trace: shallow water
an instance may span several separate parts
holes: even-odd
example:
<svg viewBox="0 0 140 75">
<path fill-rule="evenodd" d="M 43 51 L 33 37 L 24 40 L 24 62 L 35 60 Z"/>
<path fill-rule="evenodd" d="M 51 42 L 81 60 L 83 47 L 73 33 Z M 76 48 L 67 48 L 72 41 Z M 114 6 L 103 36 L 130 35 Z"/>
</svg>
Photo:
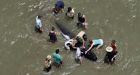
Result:
<svg viewBox="0 0 140 75">
<path fill-rule="evenodd" d="M 105 45 L 98 53 L 95 51 L 98 57 L 98 62 L 92 62 L 85 59 L 82 65 L 76 64 L 74 60 L 74 53 L 63 50 L 64 39 L 60 34 L 58 37 L 58 42 L 55 44 L 50 43 L 47 41 L 48 37 L 48 32 L 51 26 L 55 26 L 54 17 L 51 12 L 51 8 L 53 8 L 55 0 L 1 0 L 0 5 L 0 42 L 0 75 L 28 75 L 26 74 L 33 75 L 49 75 L 43 72 L 42 73 L 44 59 L 48 54 L 52 54 L 56 48 L 60 48 L 62 50 L 61 54 L 62 54 L 64 60 L 64 64 L 62 68 L 58 69 L 53 67 L 51 75 L 85 75 L 89 74 L 100 75 L 127 75 L 140 75 L 140 57 L 139 53 L 140 45 L 139 41 L 140 35 L 139 36 L 140 28 L 139 22 L 140 18 L 140 0 L 64 0 L 66 7 L 71 6 L 75 8 L 76 13 L 81 12 L 85 14 L 87 18 L 88 23 L 89 23 L 88 27 L 89 29 L 85 31 L 91 39 L 97 38 L 101 38 L 105 40 Z M 108 65 L 103 63 L 103 58 L 105 54 L 105 48 L 112 39 L 117 40 L 118 48 L 119 53 L 116 62 L 116 64 L 112 65 Z M 35 16 L 39 14 L 43 15 L 43 22 L 45 31 L 43 34 L 39 34 L 34 31 Z M 77 33 L 82 29 L 77 29 L 75 25 L 77 20 L 76 19 L 72 20 L 66 20 L 63 13 L 58 15 L 61 20 L 66 23 L 69 28 L 72 28 L 73 32 Z"/>
</svg>

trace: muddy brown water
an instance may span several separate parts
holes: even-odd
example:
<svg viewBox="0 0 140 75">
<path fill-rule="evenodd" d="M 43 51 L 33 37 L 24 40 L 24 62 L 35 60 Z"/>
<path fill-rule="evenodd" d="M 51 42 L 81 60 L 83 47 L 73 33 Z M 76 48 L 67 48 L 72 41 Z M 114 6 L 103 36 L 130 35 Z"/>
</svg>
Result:
<svg viewBox="0 0 140 75">
<path fill-rule="evenodd" d="M 102 38 L 105 42 L 105 46 L 99 50 L 99 53 L 95 52 L 97 54 L 98 58 L 97 62 L 92 62 L 88 60 L 84 59 L 83 65 L 79 65 L 75 63 L 74 58 L 74 53 L 63 50 L 64 40 L 61 35 L 58 35 L 58 42 L 55 44 L 50 43 L 47 41 L 48 37 L 48 31 L 51 26 L 55 26 L 54 20 L 54 16 L 52 15 L 51 10 L 53 7 L 56 0 L 1 0 L 0 5 L 0 62 L 0 75 L 28 75 L 26 74 L 33 75 L 48 75 L 42 71 L 43 67 L 44 59 L 48 54 L 52 54 L 56 48 L 59 48 L 63 51 L 61 52 L 64 61 L 64 65 L 59 69 L 53 67 L 51 75 L 89 75 L 87 74 L 94 75 L 140 75 L 140 44 L 139 40 L 140 36 L 139 31 L 140 33 L 140 0 L 64 0 L 66 9 L 69 5 L 70 6 L 74 7 L 76 13 L 81 12 L 85 14 L 88 22 L 88 29 L 86 32 L 89 38 L 93 39 L 98 38 Z M 112 39 L 117 40 L 118 48 L 119 53 L 115 65 L 108 65 L 103 63 L 103 58 L 105 54 L 105 48 Z M 39 34 L 34 31 L 35 17 L 39 14 L 43 15 L 43 23 L 45 31 L 43 34 Z M 58 16 L 74 33 L 78 33 L 81 29 L 77 29 L 75 25 L 76 25 L 77 17 L 73 20 L 67 20 L 64 16 L 64 12 Z"/>
</svg>

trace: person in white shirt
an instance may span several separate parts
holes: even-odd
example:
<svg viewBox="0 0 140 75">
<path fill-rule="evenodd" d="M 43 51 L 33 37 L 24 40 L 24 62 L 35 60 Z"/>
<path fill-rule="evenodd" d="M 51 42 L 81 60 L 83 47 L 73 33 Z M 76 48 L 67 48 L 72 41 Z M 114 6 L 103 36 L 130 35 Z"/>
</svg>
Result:
<svg viewBox="0 0 140 75">
<path fill-rule="evenodd" d="M 75 58 L 76 62 L 80 63 L 81 65 L 82 61 L 81 51 L 79 47 L 77 47 Z"/>
<path fill-rule="evenodd" d="M 72 7 L 68 7 L 66 14 L 66 16 L 68 16 L 70 18 L 74 19 L 74 15 L 75 13 L 73 8 Z"/>
<path fill-rule="evenodd" d="M 38 32 L 42 33 L 43 32 L 42 21 L 41 20 L 42 16 L 38 15 L 40 16 L 36 16 L 36 21 L 35 30 Z"/>
</svg>

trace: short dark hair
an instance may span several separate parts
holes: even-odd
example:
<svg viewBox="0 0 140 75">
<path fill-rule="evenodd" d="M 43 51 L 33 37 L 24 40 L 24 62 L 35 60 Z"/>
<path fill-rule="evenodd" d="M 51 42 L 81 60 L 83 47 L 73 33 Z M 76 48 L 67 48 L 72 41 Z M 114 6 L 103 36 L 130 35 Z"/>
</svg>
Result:
<svg viewBox="0 0 140 75">
<path fill-rule="evenodd" d="M 85 33 L 83 36 L 84 41 L 87 41 L 87 35 Z"/>
<path fill-rule="evenodd" d="M 51 30 L 54 31 L 55 29 L 55 27 L 52 27 Z"/>
<path fill-rule="evenodd" d="M 78 17 L 81 17 L 82 16 L 81 12 L 78 12 Z"/>
<path fill-rule="evenodd" d="M 67 13 L 68 11 L 69 13 L 72 9 L 72 7 L 68 7 Z"/>
<path fill-rule="evenodd" d="M 55 53 L 56 51 L 56 54 L 58 54 L 60 50 L 58 49 L 56 49 Z"/>
<path fill-rule="evenodd" d="M 116 40 L 113 40 L 110 42 L 115 43 L 116 43 Z"/>
<path fill-rule="evenodd" d="M 38 15 L 39 20 L 41 18 L 43 17 L 40 15 Z"/>
</svg>

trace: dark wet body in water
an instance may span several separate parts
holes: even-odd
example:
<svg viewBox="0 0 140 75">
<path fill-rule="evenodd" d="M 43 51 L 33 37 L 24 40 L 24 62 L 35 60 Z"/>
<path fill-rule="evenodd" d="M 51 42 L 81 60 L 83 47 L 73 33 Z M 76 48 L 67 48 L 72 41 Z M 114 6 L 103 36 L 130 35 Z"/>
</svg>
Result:
<svg viewBox="0 0 140 75">
<path fill-rule="evenodd" d="M 92 61 L 96 61 L 97 59 L 97 57 L 93 51 L 89 51 L 89 52 L 85 54 L 85 52 L 88 48 L 89 46 L 87 44 L 86 48 L 81 50 L 82 52 L 82 54 L 81 55 L 88 59 Z M 62 23 L 56 22 L 56 24 L 63 34 L 67 34 L 66 35 L 70 36 L 70 38 L 73 38 L 75 34 L 73 33 L 71 32 L 73 31 L 68 31 L 70 30 L 66 28 L 66 24 L 65 27 Z M 77 47 L 80 47 L 81 45 L 81 43 L 80 40 L 78 44 L 77 42 Z M 83 36 L 84 40 L 88 39 L 84 37 L 87 35 Z M 70 46 L 72 50 L 73 48 L 75 52 L 75 49 Z"/>
<path fill-rule="evenodd" d="M 115 58 L 112 58 L 116 55 L 117 55 L 118 52 L 117 51 L 115 52 L 107 52 L 104 59 L 104 62 L 109 64 L 113 64 L 115 60 Z"/>
<path fill-rule="evenodd" d="M 67 27 L 66 29 L 67 24 L 64 24 L 64 25 L 61 23 L 57 21 L 55 22 L 57 26 L 61 31 L 62 33 L 69 36 L 70 38 L 71 39 L 75 37 L 75 35 L 76 34 L 72 33 L 72 31 L 70 31 Z"/>
</svg>

